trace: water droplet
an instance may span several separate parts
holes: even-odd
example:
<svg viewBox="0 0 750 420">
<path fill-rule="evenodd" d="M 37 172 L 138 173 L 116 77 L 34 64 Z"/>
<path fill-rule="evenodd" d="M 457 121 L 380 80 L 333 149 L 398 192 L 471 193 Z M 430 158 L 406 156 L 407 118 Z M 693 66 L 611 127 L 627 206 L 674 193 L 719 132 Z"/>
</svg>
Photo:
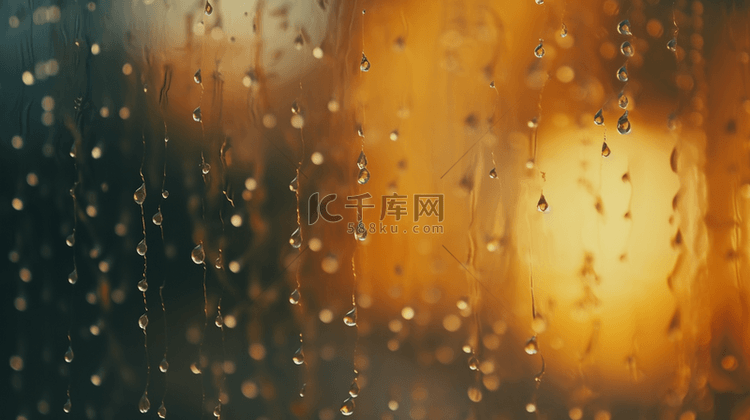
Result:
<svg viewBox="0 0 750 420">
<path fill-rule="evenodd" d="M 611 153 L 611 151 L 606 142 L 603 142 L 602 146 L 602 150 L 601 153 L 602 157 L 609 157 Z"/>
<path fill-rule="evenodd" d="M 524 351 L 528 354 L 530 355 L 534 355 L 538 353 L 538 345 L 536 336 L 533 336 L 529 339 L 528 339 L 524 347 Z"/>
<path fill-rule="evenodd" d="M 360 388 L 356 380 L 356 378 L 352 383 L 349 390 L 349 394 L 352 398 L 356 398 L 358 397 L 360 392 Z"/>
<path fill-rule="evenodd" d="M 361 151 L 357 161 L 357 167 L 360 169 L 362 169 L 366 167 L 368 163 L 366 156 L 364 152 L 365 151 Z"/>
<path fill-rule="evenodd" d="M 77 280 L 78 282 L 78 277 L 77 270 L 75 269 L 69 274 L 68 278 L 68 282 L 72 285 L 76 284 Z"/>
<path fill-rule="evenodd" d="M 163 221 L 163 216 L 160 210 L 159 210 L 153 215 L 152 220 L 153 224 L 160 227 Z"/>
<path fill-rule="evenodd" d="M 305 395 L 306 389 L 306 385 L 304 382 L 300 389 L 299 394 L 300 397 L 304 397 Z"/>
<path fill-rule="evenodd" d="M 70 412 L 72 408 L 72 404 L 70 399 L 69 397 L 63 406 L 63 411 L 66 413 L 70 413 Z"/>
<path fill-rule="evenodd" d="M 293 361 L 296 365 L 300 365 L 304 363 L 304 356 L 301 346 L 294 354 L 292 359 Z"/>
<path fill-rule="evenodd" d="M 290 191 L 295 192 L 297 192 L 298 186 L 298 178 L 296 175 L 293 180 L 290 182 L 289 187 Z"/>
<path fill-rule="evenodd" d="M 619 95 L 618 98 L 618 104 L 621 109 L 626 109 L 629 103 L 629 100 L 623 90 Z"/>
<path fill-rule="evenodd" d="M 164 358 L 163 358 L 159 365 L 159 368 L 160 372 L 165 373 L 168 371 L 169 365 L 168 361 L 167 361 L 166 357 Z"/>
<path fill-rule="evenodd" d="M 343 319 L 345 325 L 350 326 L 356 326 L 357 320 L 357 308 L 355 305 L 350 311 L 346 313 Z"/>
<path fill-rule="evenodd" d="M 221 412 L 221 403 L 214 408 L 213 413 L 214 417 L 219 418 L 220 418 Z"/>
<path fill-rule="evenodd" d="M 223 318 L 221 314 L 218 314 L 215 319 L 215 324 L 218 328 L 222 328 L 224 324 L 224 322 Z"/>
<path fill-rule="evenodd" d="M 139 242 L 136 248 L 137 253 L 141 256 L 145 256 L 145 255 L 147 251 L 147 247 L 145 238 L 141 241 Z"/>
<path fill-rule="evenodd" d="M 368 234 L 367 229 L 363 222 L 361 221 L 360 221 L 357 226 L 355 230 L 355 238 L 360 241 L 364 241 L 366 238 Z"/>
<path fill-rule="evenodd" d="M 162 193 L 162 195 L 163 199 L 167 199 L 169 195 L 169 192 L 167 190 L 163 190 Z"/>
<path fill-rule="evenodd" d="M 72 145 L 69 153 L 70 157 L 75 159 L 76 157 L 76 144 L 75 141 Z"/>
<path fill-rule="evenodd" d="M 204 264 L 205 256 L 205 254 L 202 243 L 200 243 L 193 249 L 191 253 L 191 257 L 192 261 L 196 264 Z"/>
<path fill-rule="evenodd" d="M 358 175 L 357 182 L 362 185 L 366 184 L 369 181 L 370 177 L 370 173 L 368 169 L 366 168 L 362 168 L 359 173 Z"/>
<path fill-rule="evenodd" d="M 358 136 L 364 138 L 364 135 L 363 128 L 360 124 L 357 128 L 357 132 Z"/>
<path fill-rule="evenodd" d="M 162 419 L 165 419 L 166 417 L 167 411 L 165 406 L 163 402 L 162 402 L 157 411 L 158 416 Z"/>
<path fill-rule="evenodd" d="M 138 324 L 141 329 L 145 330 L 148 324 L 148 318 L 147 314 L 144 314 L 139 317 Z"/>
<path fill-rule="evenodd" d="M 70 363 L 73 361 L 74 357 L 74 353 L 71 346 L 70 345 L 64 355 L 64 358 L 65 362 Z"/>
<path fill-rule="evenodd" d="M 300 248 L 302 239 L 301 238 L 301 231 L 299 226 L 292 234 L 290 237 L 289 242 L 292 247 L 296 249 Z"/>
<path fill-rule="evenodd" d="M 200 105 L 193 111 L 192 116 L 194 121 L 199 122 L 202 120 Z"/>
<path fill-rule="evenodd" d="M 201 171 L 203 175 L 207 175 L 210 171 L 211 167 L 209 163 L 205 162 L 204 161 L 201 165 Z"/>
<path fill-rule="evenodd" d="M 538 5 L 542 5 L 544 4 L 544 0 L 535 0 L 535 3 Z"/>
<path fill-rule="evenodd" d="M 143 184 L 134 192 L 134 200 L 137 204 L 142 205 L 144 202 L 146 198 L 146 188 L 145 183 L 141 183 Z"/>
<path fill-rule="evenodd" d="M 626 65 L 624 65 L 618 69 L 617 74 L 617 78 L 622 82 L 627 82 L 628 80 L 628 74 L 627 70 Z"/>
<path fill-rule="evenodd" d="M 492 168 L 489 173 L 489 177 L 493 179 L 497 179 L 498 177 L 498 176 L 497 172 L 495 168 Z"/>
<path fill-rule="evenodd" d="M 620 22 L 617 27 L 617 30 L 621 35 L 630 36 L 632 35 L 629 20 L 628 21 L 627 19 Z"/>
<path fill-rule="evenodd" d="M 196 84 L 200 84 L 202 81 L 201 69 L 198 69 L 194 74 L 194 79 L 193 79 Z"/>
<path fill-rule="evenodd" d="M 468 363 L 470 370 L 475 371 L 479 369 L 479 363 L 478 359 L 474 356 L 472 355 L 469 359 Z"/>
<path fill-rule="evenodd" d="M 634 49 L 632 45 L 629 41 L 624 41 L 621 45 L 620 51 L 625 57 L 629 57 L 633 56 L 634 52 Z"/>
<path fill-rule="evenodd" d="M 299 303 L 300 297 L 300 293 L 298 288 L 297 288 L 290 294 L 289 301 L 290 303 L 295 305 Z"/>
<path fill-rule="evenodd" d="M 667 122 L 667 126 L 670 131 L 673 131 L 677 129 L 679 124 L 677 116 L 673 113 L 668 116 Z"/>
<path fill-rule="evenodd" d="M 150 408 L 150 402 L 146 393 L 144 393 L 141 398 L 138 405 L 139 411 L 144 414 L 148 412 Z"/>
<path fill-rule="evenodd" d="M 148 279 L 144 278 L 140 280 L 137 285 L 138 290 L 142 292 L 146 292 L 148 289 L 148 285 L 147 280 Z"/>
<path fill-rule="evenodd" d="M 363 51 L 362 56 L 362 57 L 360 65 L 360 70 L 363 72 L 368 72 L 371 66 L 370 62 L 369 61 Z"/>
<path fill-rule="evenodd" d="M 543 40 L 541 39 L 539 39 L 539 43 L 535 49 L 534 50 L 534 54 L 537 58 L 541 58 L 544 56 L 545 52 L 545 50 L 543 46 Z"/>
<path fill-rule="evenodd" d="M 209 16 L 213 13 L 213 7 L 207 0 L 204 11 L 206 15 Z"/>
<path fill-rule="evenodd" d="M 302 49 L 304 42 L 304 40 L 301 33 L 295 38 L 294 43 L 294 45 L 295 49 L 300 50 Z"/>
<path fill-rule="evenodd" d="M 549 206 L 543 194 L 544 193 L 542 193 L 539 200 L 537 204 L 537 210 L 541 212 L 544 212 L 548 210 Z"/>
<path fill-rule="evenodd" d="M 631 131 L 631 125 L 628 119 L 628 111 L 624 111 L 626 112 L 618 119 L 617 125 L 617 129 L 620 134 L 629 134 Z"/>
<path fill-rule="evenodd" d="M 677 48 L 677 39 L 675 38 L 673 38 L 668 41 L 667 46 L 668 49 L 673 52 L 676 52 Z"/>
<path fill-rule="evenodd" d="M 604 123 L 603 110 L 601 109 L 597 111 L 594 117 L 594 123 L 599 126 L 603 125 Z"/>
<path fill-rule="evenodd" d="M 564 38 L 568 35 L 568 29 L 565 23 L 563 23 L 560 35 L 563 39 Z"/>
<path fill-rule="evenodd" d="M 75 243 L 75 235 L 76 234 L 72 233 L 66 237 L 66 245 L 69 247 L 73 247 Z"/>
<path fill-rule="evenodd" d="M 355 403 L 354 405 L 354 400 L 350 397 L 345 400 L 342 405 L 340 409 L 340 412 L 345 416 L 349 416 L 353 414 L 354 413 Z"/>
</svg>

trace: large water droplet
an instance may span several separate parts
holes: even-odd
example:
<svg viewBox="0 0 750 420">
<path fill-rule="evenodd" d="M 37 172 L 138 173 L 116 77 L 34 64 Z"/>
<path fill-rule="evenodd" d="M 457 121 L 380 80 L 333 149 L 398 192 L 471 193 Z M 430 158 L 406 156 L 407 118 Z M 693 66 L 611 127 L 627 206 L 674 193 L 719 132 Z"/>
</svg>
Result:
<svg viewBox="0 0 750 420">
<path fill-rule="evenodd" d="M 64 403 L 63 407 L 63 411 L 66 413 L 70 413 L 70 412 L 72 408 L 72 404 L 70 399 L 69 397 L 65 403 Z"/>
<path fill-rule="evenodd" d="M 207 175 L 210 171 L 211 167 L 209 163 L 205 162 L 202 162 L 201 167 L 201 171 L 203 175 Z"/>
<path fill-rule="evenodd" d="M 399 133 L 398 130 L 394 130 L 390 133 L 389 137 L 391 141 L 397 141 L 399 137 Z"/>
<path fill-rule="evenodd" d="M 215 319 L 215 324 L 218 328 L 222 328 L 224 324 L 223 316 L 220 314 L 218 314 Z"/>
<path fill-rule="evenodd" d="M 538 353 L 538 345 L 536 336 L 532 336 L 531 338 L 527 340 L 526 344 L 524 346 L 524 350 L 527 354 L 532 355 L 534 355 Z"/>
<path fill-rule="evenodd" d="M 479 369 L 479 363 L 478 358 L 472 355 L 469 359 L 468 363 L 470 370 L 475 371 Z"/>
<path fill-rule="evenodd" d="M 144 237 L 138 244 L 136 248 L 137 253 L 141 256 L 145 256 L 147 251 L 146 239 Z"/>
<path fill-rule="evenodd" d="M 295 305 L 299 303 L 300 297 L 300 292 L 298 288 L 297 288 L 290 294 L 289 301 L 290 303 Z"/>
<path fill-rule="evenodd" d="M 146 413 L 150 410 L 150 402 L 146 393 L 144 393 L 141 398 L 139 402 L 138 407 L 140 412 L 145 414 Z"/>
<path fill-rule="evenodd" d="M 355 403 L 354 405 L 354 400 L 350 397 L 345 400 L 342 405 L 340 409 L 340 412 L 345 416 L 350 416 L 354 413 Z"/>
<path fill-rule="evenodd" d="M 624 92 L 625 91 L 621 91 L 618 97 L 618 106 L 622 109 L 626 109 L 629 103 L 629 102 L 628 98 Z"/>
<path fill-rule="evenodd" d="M 535 3 L 539 5 L 543 5 L 544 4 L 544 0 L 535 0 Z"/>
<path fill-rule="evenodd" d="M 362 169 L 366 167 L 368 163 L 366 155 L 365 155 L 364 151 L 361 151 L 357 161 L 357 167 L 360 169 Z"/>
<path fill-rule="evenodd" d="M 202 81 L 201 69 L 198 69 L 194 74 L 194 79 L 193 79 L 196 84 L 200 84 Z"/>
<path fill-rule="evenodd" d="M 633 56 L 634 52 L 634 49 L 632 45 L 629 41 L 624 41 L 621 45 L 620 51 L 625 57 L 629 57 Z"/>
<path fill-rule="evenodd" d="M 360 70 L 363 72 L 368 72 L 371 66 L 370 62 L 369 61 L 363 51 L 362 56 L 362 57 L 360 65 Z"/>
<path fill-rule="evenodd" d="M 489 177 L 493 179 L 497 179 L 498 178 L 498 174 L 495 168 L 492 168 L 489 173 Z"/>
<path fill-rule="evenodd" d="M 204 264 L 205 258 L 205 254 L 202 243 L 200 243 L 193 249 L 191 253 L 191 257 L 192 261 L 196 264 Z"/>
<path fill-rule="evenodd" d="M 69 247 L 73 247 L 75 244 L 75 235 L 76 234 L 72 233 L 66 237 L 66 245 Z"/>
<path fill-rule="evenodd" d="M 629 77 L 628 76 L 626 65 L 624 65 L 618 69 L 617 74 L 617 78 L 622 82 L 627 82 Z"/>
<path fill-rule="evenodd" d="M 631 124 L 628 119 L 628 111 L 624 111 L 626 112 L 618 119 L 617 125 L 617 129 L 620 134 L 629 134 L 631 131 Z"/>
<path fill-rule="evenodd" d="M 611 153 L 611 151 L 606 142 L 603 142 L 602 146 L 602 150 L 601 153 L 602 157 L 609 157 Z"/>
<path fill-rule="evenodd" d="M 147 314 L 144 314 L 139 317 L 138 324 L 141 329 L 145 330 L 148 324 L 148 318 Z"/>
<path fill-rule="evenodd" d="M 369 181 L 370 177 L 370 172 L 366 167 L 361 169 L 358 175 L 357 181 L 360 185 L 364 185 L 365 184 Z"/>
<path fill-rule="evenodd" d="M 350 311 L 346 313 L 343 319 L 345 325 L 350 326 L 356 326 L 357 320 L 357 308 L 355 305 Z"/>
<path fill-rule="evenodd" d="M 157 411 L 157 415 L 162 419 L 165 419 L 167 414 L 167 411 L 165 406 L 163 402 L 162 402 Z"/>
<path fill-rule="evenodd" d="M 168 361 L 167 361 L 166 357 L 164 358 L 163 358 L 159 365 L 159 368 L 160 372 L 165 373 L 168 371 L 169 365 Z"/>
<path fill-rule="evenodd" d="M 142 292 L 146 292 L 148 289 L 148 285 L 147 280 L 148 279 L 144 278 L 140 280 L 137 285 L 138 290 Z"/>
<path fill-rule="evenodd" d="M 64 355 L 64 358 L 65 362 L 70 363 L 73 361 L 74 357 L 74 353 L 71 346 L 70 345 Z"/>
<path fill-rule="evenodd" d="M 300 248 L 302 242 L 301 235 L 301 231 L 299 226 L 292 234 L 290 237 L 289 242 L 292 247 L 296 249 Z"/>
<path fill-rule="evenodd" d="M 367 229 L 365 225 L 362 221 L 360 221 L 357 226 L 354 233 L 355 234 L 355 238 L 360 241 L 364 241 L 366 238 L 368 234 Z"/>
<path fill-rule="evenodd" d="M 194 121 L 199 122 L 203 119 L 202 118 L 200 106 L 199 106 L 193 111 L 192 116 Z"/>
<path fill-rule="evenodd" d="M 603 110 L 601 109 L 597 111 L 594 117 L 594 123 L 599 126 L 603 125 L 604 123 Z"/>
<path fill-rule="evenodd" d="M 534 55 L 538 58 L 542 58 L 545 54 L 545 50 L 543 46 L 543 40 L 541 39 L 539 39 L 539 43 L 535 49 L 534 50 Z"/>
<path fill-rule="evenodd" d="M 213 13 L 213 7 L 207 0 L 206 2 L 205 8 L 204 10 L 206 15 L 209 16 Z"/>
<path fill-rule="evenodd" d="M 358 397 L 360 392 L 360 388 L 356 380 L 356 378 L 352 383 L 349 390 L 349 394 L 352 398 L 356 398 Z"/>
<path fill-rule="evenodd" d="M 160 209 L 153 215 L 152 220 L 153 224 L 160 227 L 163 221 L 163 216 Z"/>
<path fill-rule="evenodd" d="M 293 361 L 296 365 L 300 365 L 304 363 L 304 356 L 301 346 L 294 354 L 292 359 Z"/>
<path fill-rule="evenodd" d="M 76 284 L 77 280 L 78 282 L 78 277 L 77 270 L 75 269 L 69 274 L 68 279 L 68 281 L 71 285 Z"/>
<path fill-rule="evenodd" d="M 539 200 L 537 204 L 537 210 L 541 212 L 544 212 L 548 210 L 549 206 L 543 194 L 544 193 L 542 193 Z"/>
<path fill-rule="evenodd" d="M 667 46 L 668 49 L 673 52 L 676 52 L 677 48 L 677 39 L 675 38 L 673 38 L 668 41 Z"/>
<path fill-rule="evenodd" d="M 134 193 L 134 200 L 137 204 L 142 205 L 144 202 L 146 198 L 146 188 L 145 183 L 141 183 L 143 184 L 139 187 L 137 189 Z"/>
<path fill-rule="evenodd" d="M 631 30 L 630 23 L 627 19 L 620 22 L 617 27 L 617 30 L 621 35 L 630 36 L 632 35 Z"/>
</svg>

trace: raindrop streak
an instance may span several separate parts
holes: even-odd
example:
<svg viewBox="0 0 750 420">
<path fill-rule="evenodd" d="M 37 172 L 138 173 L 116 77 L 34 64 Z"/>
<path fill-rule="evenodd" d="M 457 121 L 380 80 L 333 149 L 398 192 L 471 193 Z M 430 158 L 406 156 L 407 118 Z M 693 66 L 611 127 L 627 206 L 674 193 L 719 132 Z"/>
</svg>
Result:
<svg viewBox="0 0 750 420">
<path fill-rule="evenodd" d="M 292 359 L 295 365 L 302 365 L 304 362 L 304 354 L 301 346 L 294 354 Z"/>
<path fill-rule="evenodd" d="M 141 398 L 139 402 L 138 407 L 140 412 L 145 414 L 146 413 L 150 410 L 150 402 L 148 398 L 147 393 L 144 393 Z"/>
<path fill-rule="evenodd" d="M 594 117 L 594 123 L 599 126 L 602 126 L 604 123 L 603 110 L 601 109 L 597 111 Z"/>
<path fill-rule="evenodd" d="M 194 73 L 194 77 L 193 79 L 196 84 L 200 84 L 202 82 L 201 69 L 199 69 Z"/>
<path fill-rule="evenodd" d="M 365 184 L 369 181 L 370 177 L 370 173 L 368 169 L 366 168 L 361 168 L 358 175 L 357 181 L 360 185 L 364 185 Z"/>
<path fill-rule="evenodd" d="M 673 52 L 676 52 L 677 48 L 677 39 L 675 38 L 673 38 L 668 41 L 667 46 L 668 49 Z"/>
<path fill-rule="evenodd" d="M 621 109 L 626 109 L 629 103 L 629 101 L 627 97 L 624 92 L 620 92 L 618 99 L 618 104 Z"/>
<path fill-rule="evenodd" d="M 340 409 L 340 412 L 345 416 L 350 416 L 354 413 L 355 403 L 354 405 L 354 400 L 350 397 L 345 400 L 342 405 Z"/>
<path fill-rule="evenodd" d="M 628 74 L 627 70 L 626 65 L 624 65 L 618 69 L 617 74 L 617 78 L 622 82 L 627 82 L 628 80 Z"/>
<path fill-rule="evenodd" d="M 545 50 L 543 46 L 543 40 L 541 39 L 539 39 L 539 43 L 534 50 L 534 55 L 538 58 L 542 58 L 545 54 Z"/>
<path fill-rule="evenodd" d="M 193 120 L 197 122 L 201 122 L 202 119 L 200 106 L 198 106 L 193 112 L 192 114 Z"/>
<path fill-rule="evenodd" d="M 202 243 L 200 243 L 192 250 L 191 254 L 191 258 L 194 263 L 199 265 L 204 264 L 205 256 L 205 254 Z"/>
<path fill-rule="evenodd" d="M 291 294 L 289 298 L 290 303 L 295 305 L 299 303 L 300 297 L 300 293 L 298 288 L 291 293 Z"/>
<path fill-rule="evenodd" d="M 544 193 L 542 193 L 539 200 L 537 204 L 537 210 L 541 212 L 544 212 L 548 210 L 549 206 L 543 194 Z"/>
<path fill-rule="evenodd" d="M 344 315 L 343 322 L 348 326 L 356 326 L 357 324 L 357 308 L 356 306 Z"/>
<path fill-rule="evenodd" d="M 602 150 L 601 153 L 602 157 L 609 157 L 611 153 L 611 151 L 606 142 L 603 142 L 602 146 Z"/>
<path fill-rule="evenodd" d="M 360 66 L 360 70 L 363 72 L 368 72 L 370 69 L 371 65 L 369 61 L 363 51 Z"/>
<path fill-rule="evenodd" d="M 618 119 L 617 125 L 617 129 L 619 133 L 625 135 L 625 134 L 629 134 L 631 131 L 631 125 L 628 119 L 628 111 L 624 111 L 626 112 Z"/>
<path fill-rule="evenodd" d="M 299 249 L 301 245 L 302 241 L 301 236 L 301 231 L 299 226 L 292 234 L 290 237 L 289 242 L 292 247 L 296 249 Z"/>
<path fill-rule="evenodd" d="M 624 41 L 621 45 L 620 50 L 622 54 L 626 57 L 632 57 L 634 53 L 634 51 L 633 47 L 629 41 Z"/>
<path fill-rule="evenodd" d="M 207 0 L 204 11 L 206 15 L 209 16 L 213 13 L 213 7 Z"/>
<path fill-rule="evenodd" d="M 618 31 L 621 35 L 630 36 L 633 34 L 631 32 L 629 20 L 625 20 L 621 21 L 618 25 L 617 29 Z"/>
<path fill-rule="evenodd" d="M 538 353 L 538 345 L 536 336 L 532 336 L 525 344 L 524 346 L 524 350 L 527 354 L 532 355 L 534 355 Z"/>
</svg>

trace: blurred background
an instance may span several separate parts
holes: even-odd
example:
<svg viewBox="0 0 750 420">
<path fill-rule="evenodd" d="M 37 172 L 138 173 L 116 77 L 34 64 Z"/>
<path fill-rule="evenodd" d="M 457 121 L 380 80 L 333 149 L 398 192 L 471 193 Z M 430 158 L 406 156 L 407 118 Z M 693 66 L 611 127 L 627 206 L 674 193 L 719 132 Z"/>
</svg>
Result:
<svg viewBox="0 0 750 420">
<path fill-rule="evenodd" d="M 750 12 L 746 1 L 632 0 L 434 1 L 240 0 L 6 1 L 0 5 L 0 134 L 1 156 L 0 303 L 3 315 L 2 419 L 240 418 L 247 419 L 526 419 L 750 419 L 749 209 L 750 205 Z"/>
</svg>

